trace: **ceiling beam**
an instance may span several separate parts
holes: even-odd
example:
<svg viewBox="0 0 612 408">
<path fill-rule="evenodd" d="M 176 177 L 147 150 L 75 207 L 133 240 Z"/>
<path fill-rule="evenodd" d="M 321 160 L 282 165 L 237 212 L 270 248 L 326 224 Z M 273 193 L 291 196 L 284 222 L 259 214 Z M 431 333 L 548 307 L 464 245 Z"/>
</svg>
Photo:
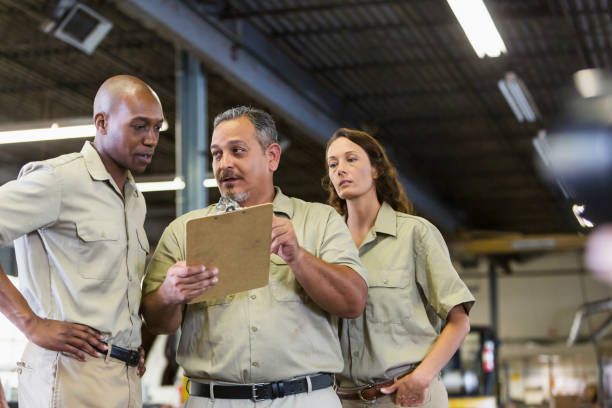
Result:
<svg viewBox="0 0 612 408">
<path fill-rule="evenodd" d="M 449 65 L 472 64 L 477 60 L 475 56 L 466 56 L 462 57 L 445 56 L 447 57 L 437 59 L 436 64 L 432 64 L 430 57 L 404 57 L 378 58 L 364 62 L 337 64 L 329 63 L 325 65 L 312 66 L 311 72 L 322 74 L 351 71 L 368 71 L 366 70 L 384 71 L 409 68 L 418 69 L 429 66 L 440 65 L 448 66 Z M 571 50 L 560 49 L 560 50 L 541 52 L 528 52 L 514 51 L 498 58 L 500 62 L 506 63 L 510 60 L 526 65 L 532 63 L 534 59 L 543 57 L 550 58 L 575 58 L 577 53 Z M 376 51 L 379 51 L 387 49 L 392 50 L 394 45 L 388 47 L 382 42 Z M 433 49 L 420 44 L 417 48 L 433 52 Z M 492 79 L 491 77 L 483 76 L 483 82 Z M 354 48 L 354 52 L 359 54 L 359 48 Z M 599 51 L 612 51 L 605 49 L 599 49 Z M 498 75 L 495 79 L 499 79 Z"/>
<path fill-rule="evenodd" d="M 585 235 L 569 234 L 550 234 L 548 235 L 535 235 L 513 236 L 484 239 L 475 239 L 457 242 L 453 242 L 449 245 L 452 252 L 456 254 L 469 255 L 498 254 L 504 254 L 526 252 L 544 252 L 557 251 L 580 250 L 584 248 L 586 241 Z"/>
<path fill-rule="evenodd" d="M 9 72 L 18 72 L 22 73 L 24 77 L 28 78 L 29 84 L 34 87 L 39 86 L 57 92 L 59 97 L 61 98 L 57 101 L 69 107 L 80 106 L 91 106 L 92 104 L 91 98 L 77 91 L 64 87 L 57 81 L 48 78 L 25 64 L 17 62 L 7 57 L 0 53 L 0 67 L 1 67 Z"/>
<path fill-rule="evenodd" d="M 240 33 L 229 33 L 222 28 L 209 22 L 178 0 L 119 0 L 116 5 L 128 15 L 157 31 L 162 37 L 191 52 L 231 83 L 238 87 L 249 91 L 275 110 L 280 112 L 294 124 L 298 125 L 310 135 L 324 143 L 339 126 L 340 121 L 337 116 L 343 104 L 329 92 L 323 91 L 308 74 L 300 69 L 287 59 L 281 59 L 279 50 L 259 34 L 248 24 L 241 24 L 237 29 Z M 304 82 L 313 84 L 313 87 L 303 86 Z M 282 77 L 277 71 L 286 72 Z M 295 81 L 288 81 L 292 76 Z"/>
<path fill-rule="evenodd" d="M 221 17 L 228 19 L 234 19 L 249 18 L 267 16 L 284 16 L 299 13 L 316 13 L 339 10 L 350 8 L 375 6 L 376 7 L 388 5 L 397 5 L 405 0 L 364 0 L 349 2 L 342 1 L 332 4 L 327 4 L 305 7 L 274 8 L 262 9 L 254 9 L 243 11 L 231 9 L 224 15 Z"/>
<path fill-rule="evenodd" d="M 117 5 L 120 10 L 158 32 L 162 37 L 188 50 L 235 85 L 260 99 L 291 123 L 319 142 L 325 143 L 336 129 L 348 123 L 356 125 L 347 106 L 330 92 L 324 89 L 305 71 L 298 66 L 268 39 L 248 22 L 242 20 L 234 32 L 195 12 L 181 1 L 157 0 L 118 0 Z M 460 225 L 454 214 L 416 184 L 402 176 L 402 183 L 416 206 L 442 228 L 452 232 Z"/>
</svg>

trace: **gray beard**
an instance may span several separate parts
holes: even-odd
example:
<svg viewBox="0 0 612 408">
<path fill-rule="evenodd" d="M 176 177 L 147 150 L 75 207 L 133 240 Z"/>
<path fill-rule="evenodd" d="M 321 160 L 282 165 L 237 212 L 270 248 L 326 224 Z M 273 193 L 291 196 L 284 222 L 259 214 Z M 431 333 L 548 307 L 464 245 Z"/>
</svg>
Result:
<svg viewBox="0 0 612 408">
<path fill-rule="evenodd" d="M 248 199 L 249 193 L 246 191 L 239 193 L 232 193 L 230 190 L 227 194 L 231 199 L 239 203 L 242 203 Z"/>
</svg>

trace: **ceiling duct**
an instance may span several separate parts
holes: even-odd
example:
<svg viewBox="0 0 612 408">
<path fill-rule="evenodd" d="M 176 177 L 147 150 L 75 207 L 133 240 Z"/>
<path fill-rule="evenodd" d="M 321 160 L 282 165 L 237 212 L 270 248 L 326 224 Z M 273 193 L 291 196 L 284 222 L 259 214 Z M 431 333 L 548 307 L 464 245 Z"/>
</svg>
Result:
<svg viewBox="0 0 612 408">
<path fill-rule="evenodd" d="M 53 13 L 53 20 L 47 22 L 42 26 L 43 31 L 49 33 L 53 30 L 53 35 L 57 38 L 73 46 L 87 54 L 91 54 L 106 36 L 114 25 L 107 19 L 90 8 L 80 3 L 69 0 L 63 0 L 58 2 Z"/>
</svg>

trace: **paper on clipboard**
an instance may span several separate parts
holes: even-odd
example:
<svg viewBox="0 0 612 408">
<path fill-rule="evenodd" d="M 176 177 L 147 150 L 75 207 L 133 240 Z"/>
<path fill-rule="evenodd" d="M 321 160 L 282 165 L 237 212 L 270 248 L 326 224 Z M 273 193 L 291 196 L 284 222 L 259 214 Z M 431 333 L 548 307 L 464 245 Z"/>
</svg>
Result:
<svg viewBox="0 0 612 408">
<path fill-rule="evenodd" d="M 188 303 L 195 303 L 224 297 L 228 295 L 260 287 L 267 286 L 269 279 L 270 245 L 273 208 L 271 202 L 222 214 L 215 214 L 189 220 L 186 224 L 186 265 L 197 265 L 201 264 L 207 267 L 216 267 L 219 271 L 219 280 L 217 284 L 208 289 L 201 295 Z"/>
</svg>

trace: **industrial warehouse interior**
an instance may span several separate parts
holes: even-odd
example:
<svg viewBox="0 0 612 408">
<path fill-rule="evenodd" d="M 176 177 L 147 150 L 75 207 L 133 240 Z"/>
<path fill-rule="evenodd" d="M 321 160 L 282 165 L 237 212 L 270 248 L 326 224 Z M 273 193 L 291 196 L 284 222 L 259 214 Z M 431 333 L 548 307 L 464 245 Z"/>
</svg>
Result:
<svg viewBox="0 0 612 408">
<path fill-rule="evenodd" d="M 19 0 L 0 0 L 0 186 L 16 178 L 24 164 L 80 151 L 85 141 L 94 139 L 92 103 L 99 86 L 112 75 L 127 74 L 140 78 L 158 93 L 165 119 L 153 160 L 143 174 L 133 174 L 148 207 L 144 225 L 152 253 L 167 225 L 182 213 L 219 202 L 220 194 L 211 168 L 210 141 L 215 115 L 240 104 L 263 109 L 275 118 L 283 155 L 273 181 L 286 195 L 324 204 L 328 196 L 320 181 L 326 173 L 326 144 L 336 129 L 344 127 L 367 131 L 383 145 L 417 214 L 437 226 L 446 241 L 454 267 L 476 300 L 469 314 L 471 331 L 441 374 L 452 407 L 499 407 L 612 408 L 612 226 L 612 134 L 612 3 L 607 0 Z M 150 349 L 142 384 L 145 407 L 180 407 L 186 399 L 186 381 L 181 368 L 170 374 L 174 336 L 157 336 Z M 17 407 L 19 358 L 28 340 L 7 318 L 0 314 L 0 378 L 8 406 Z M 16 286 L 20 280 L 13 246 L 0 247 L 0 264 Z M 76 129 L 70 136 L 60 136 L 63 130 Z"/>
</svg>

